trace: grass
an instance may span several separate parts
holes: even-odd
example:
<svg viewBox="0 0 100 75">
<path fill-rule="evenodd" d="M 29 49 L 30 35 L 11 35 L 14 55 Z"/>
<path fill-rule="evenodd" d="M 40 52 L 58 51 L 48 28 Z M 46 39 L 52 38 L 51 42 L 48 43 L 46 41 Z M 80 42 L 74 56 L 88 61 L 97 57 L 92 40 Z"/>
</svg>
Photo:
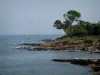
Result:
<svg viewBox="0 0 100 75">
<path fill-rule="evenodd" d="M 70 41 L 74 41 L 83 40 L 86 44 L 86 42 L 89 43 L 97 40 L 100 41 L 100 36 L 75 36 L 71 37 L 65 36 L 63 36 L 59 39 L 54 40 L 54 42 L 59 42 Z"/>
</svg>

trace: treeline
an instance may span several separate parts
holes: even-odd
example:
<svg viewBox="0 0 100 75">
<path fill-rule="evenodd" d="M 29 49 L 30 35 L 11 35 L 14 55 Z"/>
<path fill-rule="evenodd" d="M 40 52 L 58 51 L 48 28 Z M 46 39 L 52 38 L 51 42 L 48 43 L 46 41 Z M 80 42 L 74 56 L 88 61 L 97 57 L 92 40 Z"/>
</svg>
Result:
<svg viewBox="0 0 100 75">
<path fill-rule="evenodd" d="M 72 34 L 73 35 L 100 35 L 100 22 L 94 23 L 87 22 L 85 21 L 79 20 L 78 24 L 77 24 L 73 26 L 72 27 L 72 31 L 73 29 Z M 66 29 L 69 33 L 71 31 L 69 29 L 71 28 L 69 27 Z"/>
<path fill-rule="evenodd" d="M 81 14 L 75 10 L 71 10 L 69 11 L 65 14 L 63 15 L 65 20 L 62 22 L 60 20 L 56 20 L 54 23 L 54 27 L 56 27 L 58 29 L 63 29 L 66 35 L 72 36 L 85 35 L 100 35 L 100 21 L 96 23 L 91 23 L 87 21 L 80 20 Z"/>
</svg>

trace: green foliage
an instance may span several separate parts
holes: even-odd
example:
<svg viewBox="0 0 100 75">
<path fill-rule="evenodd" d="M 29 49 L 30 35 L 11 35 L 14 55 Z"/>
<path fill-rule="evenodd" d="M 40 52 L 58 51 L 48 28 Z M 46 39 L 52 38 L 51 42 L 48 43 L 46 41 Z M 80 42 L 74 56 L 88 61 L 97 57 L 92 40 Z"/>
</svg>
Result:
<svg viewBox="0 0 100 75">
<path fill-rule="evenodd" d="M 100 21 L 99 21 L 96 23 L 91 23 L 87 21 L 79 20 L 81 16 L 81 14 L 75 10 L 70 10 L 65 14 L 63 15 L 65 19 L 66 20 L 62 23 L 60 20 L 56 20 L 54 23 L 54 27 L 56 27 L 58 29 L 63 29 L 66 34 L 69 33 L 69 34 L 72 33 L 70 34 L 74 36 L 79 35 L 83 35 L 84 33 L 88 33 L 88 35 L 100 35 Z M 75 25 L 71 25 L 75 22 L 77 22 L 77 24 Z"/>
<path fill-rule="evenodd" d="M 69 11 L 65 14 L 64 15 L 65 21 L 63 23 L 59 20 L 57 20 L 54 22 L 54 26 L 52 27 L 56 27 L 58 29 L 63 29 L 66 34 L 67 34 L 67 32 L 71 32 L 71 27 L 69 26 L 72 26 L 72 23 L 77 20 L 77 19 L 81 17 L 81 14 L 78 12 L 74 10 L 71 10 Z M 69 27 L 70 27 L 70 28 L 69 29 Z M 69 31 L 67 31 L 67 30 L 68 30 Z"/>
<path fill-rule="evenodd" d="M 84 39 L 84 43 L 92 43 L 94 41 L 90 39 L 86 39 L 85 41 Z"/>
<path fill-rule="evenodd" d="M 73 32 L 86 32 L 86 29 L 84 27 L 80 26 L 73 26 Z"/>
<path fill-rule="evenodd" d="M 92 28 L 92 24 L 89 22 L 84 22 L 86 23 L 85 28 L 87 31 Z"/>
<path fill-rule="evenodd" d="M 63 15 L 65 19 L 65 23 L 66 29 L 69 31 L 67 32 L 72 32 L 73 30 L 72 31 L 72 26 L 73 22 L 74 22 L 80 18 L 81 16 L 81 14 L 75 10 L 71 10 L 67 12 L 67 13 Z"/>
<path fill-rule="evenodd" d="M 70 32 L 70 27 L 67 27 L 66 30 L 68 32 Z"/>
<path fill-rule="evenodd" d="M 70 10 L 70 11 L 68 11 L 67 13 L 63 15 L 65 19 L 65 22 L 64 22 L 66 27 L 68 26 L 68 27 L 70 27 L 70 32 L 72 32 L 72 24 L 73 24 L 73 22 L 77 21 L 81 17 L 81 14 L 75 10 Z M 67 26 L 66 25 L 67 25 Z"/>
<path fill-rule="evenodd" d="M 69 11 L 65 14 L 64 15 L 65 19 L 70 21 L 71 23 L 76 20 L 80 18 L 81 16 L 81 14 L 75 10 L 71 10 Z"/>
<path fill-rule="evenodd" d="M 54 26 L 52 27 L 56 27 L 58 29 L 63 29 L 63 25 L 60 20 L 56 20 L 54 23 Z"/>
<path fill-rule="evenodd" d="M 60 20 L 56 20 L 54 24 L 61 24 L 61 21 Z"/>
<path fill-rule="evenodd" d="M 100 38 L 97 36 L 87 36 L 85 37 L 84 38 L 84 43 L 91 43 L 96 40 Z"/>
</svg>

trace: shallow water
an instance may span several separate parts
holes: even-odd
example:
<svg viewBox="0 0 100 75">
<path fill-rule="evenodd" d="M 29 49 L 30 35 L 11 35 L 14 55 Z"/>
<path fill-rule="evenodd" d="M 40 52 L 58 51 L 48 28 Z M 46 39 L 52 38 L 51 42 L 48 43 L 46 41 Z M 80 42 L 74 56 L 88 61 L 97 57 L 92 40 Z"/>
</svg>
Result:
<svg viewBox="0 0 100 75">
<path fill-rule="evenodd" d="M 34 36 L 30 35 L 18 35 L 10 36 L 6 36 L 2 35 L 4 36 L 0 36 L 0 75 L 76 75 L 74 74 L 79 75 L 91 75 L 91 73 L 90 69 L 86 66 L 74 65 L 69 63 L 63 62 L 65 63 L 56 62 L 52 61 L 52 59 L 57 58 L 100 58 L 100 54 L 93 54 L 95 55 L 88 53 L 90 52 L 76 52 L 60 51 L 29 51 L 21 49 L 19 50 L 13 50 L 13 45 L 16 44 L 22 43 L 25 42 L 36 42 L 40 40 L 50 38 L 55 38 L 59 36 L 57 35 L 32 35 Z M 31 37 L 31 39 L 26 39 L 26 37 Z"/>
</svg>

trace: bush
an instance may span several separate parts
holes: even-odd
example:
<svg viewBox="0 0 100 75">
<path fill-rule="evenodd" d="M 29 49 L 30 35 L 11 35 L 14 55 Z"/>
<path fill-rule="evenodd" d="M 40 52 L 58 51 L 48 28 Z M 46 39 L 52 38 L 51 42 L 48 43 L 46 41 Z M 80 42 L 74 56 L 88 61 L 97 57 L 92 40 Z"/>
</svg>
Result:
<svg viewBox="0 0 100 75">
<path fill-rule="evenodd" d="M 84 43 L 92 43 L 95 39 L 96 41 L 96 37 L 92 36 L 88 36 L 84 38 Z"/>
<path fill-rule="evenodd" d="M 92 43 L 94 41 L 92 40 L 86 40 L 88 39 L 84 40 L 84 43 Z"/>
<path fill-rule="evenodd" d="M 74 36 L 84 36 L 88 34 L 85 32 L 75 32 L 71 34 Z"/>
</svg>

